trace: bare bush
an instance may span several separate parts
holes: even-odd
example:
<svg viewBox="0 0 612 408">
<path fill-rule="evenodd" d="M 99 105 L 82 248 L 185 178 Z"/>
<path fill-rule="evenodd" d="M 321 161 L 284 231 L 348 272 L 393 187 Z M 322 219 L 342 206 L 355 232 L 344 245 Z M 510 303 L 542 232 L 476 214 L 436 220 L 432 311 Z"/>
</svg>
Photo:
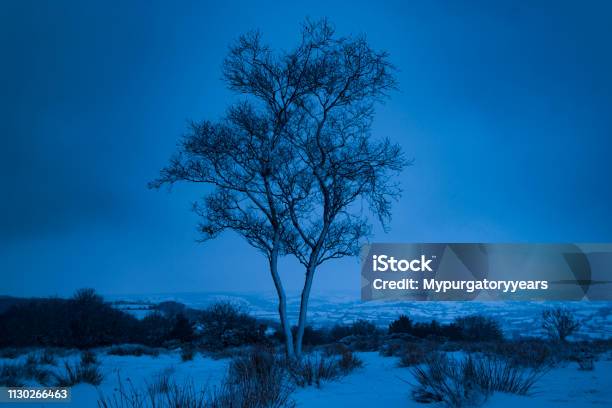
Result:
<svg viewBox="0 0 612 408">
<path fill-rule="evenodd" d="M 488 345 L 483 350 L 484 353 L 505 359 L 512 364 L 521 367 L 534 367 L 534 368 L 554 365 L 559 361 L 563 359 L 565 353 L 558 349 L 560 348 L 546 341 L 534 339 L 535 340 L 526 340 L 503 342 L 492 345 Z"/>
<path fill-rule="evenodd" d="M 580 323 L 568 309 L 558 307 L 556 308 L 543 311 L 542 316 L 543 321 L 542 326 L 550 338 L 564 342 L 565 342 L 567 338 L 578 330 Z"/>
<path fill-rule="evenodd" d="M 400 355 L 400 359 L 398 365 L 401 367 L 411 367 L 422 363 L 425 361 L 427 354 L 423 348 L 419 347 L 412 347 L 404 350 L 404 352 Z"/>
<path fill-rule="evenodd" d="M 452 359 L 442 354 L 435 354 L 427 358 L 425 366 L 417 366 L 412 370 L 418 384 L 414 387 L 412 395 L 417 402 L 438 402 L 450 407 L 461 407 L 478 405 L 484 402 L 492 392 L 502 392 L 523 395 L 527 395 L 544 372 L 542 369 L 529 369 L 517 367 L 502 359 L 492 358 L 483 356 L 477 357 L 469 356 L 461 360 Z"/>
<path fill-rule="evenodd" d="M 81 364 L 84 365 L 97 364 L 98 362 L 97 357 L 95 353 L 89 350 L 88 350 L 81 352 Z"/>
<path fill-rule="evenodd" d="M 86 383 L 94 385 L 100 385 L 103 379 L 103 376 L 97 364 L 89 364 L 81 362 L 81 363 L 72 365 L 66 361 L 64 364 L 64 371 L 59 373 L 54 373 L 55 381 L 55 385 L 59 387 L 71 387 L 80 383 Z"/>
<path fill-rule="evenodd" d="M 354 370 L 363 366 L 363 361 L 356 356 L 349 350 L 345 350 L 340 356 L 340 358 L 336 355 L 331 356 L 314 354 L 309 356 L 305 356 L 301 361 L 288 363 L 288 370 L 292 380 L 297 386 L 301 387 L 312 386 L 320 387 L 324 381 L 331 381 L 348 374 Z"/>
<path fill-rule="evenodd" d="M 320 387 L 322 382 L 326 380 L 333 380 L 338 378 L 341 374 L 338 365 L 337 360 L 334 358 L 317 355 L 304 357 L 301 361 L 293 363 L 289 365 L 289 372 L 292 379 L 295 384 L 300 387 L 313 386 Z"/>
<path fill-rule="evenodd" d="M 5 364 L 0 367 L 0 386 L 15 387 L 24 386 L 26 381 L 35 381 L 42 385 L 48 384 L 51 374 L 50 370 L 38 367 L 38 363 L 36 359 L 29 359 L 24 363 L 18 364 Z"/>
<path fill-rule="evenodd" d="M 285 367 L 285 361 L 270 351 L 261 349 L 256 349 L 251 352 L 233 359 L 230 365 L 228 376 L 222 388 L 213 395 L 211 407 L 236 407 L 251 408 L 268 407 L 272 408 L 293 407 L 294 403 L 290 396 L 294 389 L 289 380 Z"/>
</svg>

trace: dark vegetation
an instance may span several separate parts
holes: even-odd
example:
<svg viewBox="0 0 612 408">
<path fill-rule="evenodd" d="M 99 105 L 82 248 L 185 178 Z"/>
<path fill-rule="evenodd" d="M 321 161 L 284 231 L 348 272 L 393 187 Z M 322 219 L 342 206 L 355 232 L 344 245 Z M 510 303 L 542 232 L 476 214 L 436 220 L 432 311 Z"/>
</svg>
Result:
<svg viewBox="0 0 612 408">
<path fill-rule="evenodd" d="M 90 289 L 81 289 L 70 299 L 50 298 L 40 298 L 17 302 L 0 314 L 0 327 L 10 328 L 0 333 L 0 345 L 3 354 L 18 353 L 16 348 L 31 347 L 54 347 L 86 349 L 103 346 L 114 346 L 108 353 L 118 355 L 154 355 L 160 353 L 153 348 L 193 343 L 206 349 L 217 350 L 249 344 L 259 344 L 266 341 L 265 332 L 267 326 L 230 303 L 218 303 L 202 311 L 197 311 L 175 302 L 165 302 L 155 307 L 154 311 L 141 320 L 115 308 Z M 196 333 L 195 326 L 202 328 Z M 127 346 L 116 346 L 122 344 L 132 344 Z"/>
</svg>

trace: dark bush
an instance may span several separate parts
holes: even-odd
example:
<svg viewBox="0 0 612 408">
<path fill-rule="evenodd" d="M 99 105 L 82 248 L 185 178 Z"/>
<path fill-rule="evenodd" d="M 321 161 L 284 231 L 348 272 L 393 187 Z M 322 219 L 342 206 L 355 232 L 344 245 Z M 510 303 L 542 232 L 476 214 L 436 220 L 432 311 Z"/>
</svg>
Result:
<svg viewBox="0 0 612 408">
<path fill-rule="evenodd" d="M 181 349 L 181 359 L 183 362 L 192 361 L 194 357 L 195 353 L 195 352 L 194 348 L 190 345 L 184 345 Z"/>
<path fill-rule="evenodd" d="M 97 357 L 95 353 L 89 350 L 88 350 L 81 352 L 81 360 L 80 360 L 82 365 L 86 365 L 97 364 L 98 362 Z"/>
<path fill-rule="evenodd" d="M 13 387 L 20 387 L 24 386 L 26 381 L 35 381 L 42 385 L 47 385 L 51 376 L 51 371 L 38 367 L 36 358 L 28 358 L 25 363 L 17 364 L 3 364 L 0 368 L 0 386 Z"/>
<path fill-rule="evenodd" d="M 505 359 L 513 365 L 521 367 L 539 367 L 552 365 L 561 360 L 565 353 L 555 349 L 548 341 L 535 340 L 524 340 L 501 342 L 494 345 L 486 345 L 483 351 L 489 354 L 493 354 Z"/>
<path fill-rule="evenodd" d="M 351 327 L 347 325 L 336 324 L 331 328 L 330 333 L 330 339 L 332 342 L 336 342 L 341 339 L 351 335 L 352 334 Z"/>
<path fill-rule="evenodd" d="M 377 336 L 379 332 L 376 326 L 372 323 L 366 320 L 360 319 L 349 325 L 345 325 L 337 324 L 333 326 L 329 332 L 328 338 L 329 338 L 328 342 L 336 342 L 340 340 L 349 336 Z"/>
<path fill-rule="evenodd" d="M 265 340 L 265 334 L 266 326 L 253 317 L 249 315 L 233 304 L 226 302 L 214 304 L 202 312 L 200 316 L 200 322 L 203 326 L 202 333 L 202 340 L 205 347 L 215 350 L 249 344 L 263 343 Z"/>
<path fill-rule="evenodd" d="M 329 332 L 323 328 L 317 329 L 307 325 L 304 329 L 302 345 L 307 346 L 315 346 L 322 345 L 330 343 L 330 339 Z M 285 337 L 283 332 L 279 329 L 275 331 L 274 336 L 278 341 L 283 342 Z M 297 335 L 297 326 L 293 326 L 291 330 L 294 338 L 294 340 Z"/>
<path fill-rule="evenodd" d="M 354 322 L 351 326 L 351 331 L 353 335 L 362 336 L 377 335 L 378 333 L 377 327 L 372 323 L 366 320 L 361 319 Z"/>
<path fill-rule="evenodd" d="M 194 337 L 194 331 L 191 322 L 182 314 L 178 314 L 175 318 L 173 327 L 168 336 L 169 340 L 170 339 L 178 340 L 182 342 L 191 342 Z"/>
<path fill-rule="evenodd" d="M 26 347 L 31 346 L 79 348 L 87 348 L 112 344 L 113 343 L 130 341 L 138 333 L 138 320 L 132 316 L 115 309 L 104 301 L 92 289 L 83 289 L 76 292 L 72 298 L 68 299 L 51 298 L 47 299 L 33 299 L 26 302 L 19 302 L 0 315 L 0 326 L 8 328 L 0 338 L 0 346 L 7 346 Z"/>
<path fill-rule="evenodd" d="M 289 372 L 292 380 L 297 386 L 301 387 L 312 386 L 320 387 L 323 381 L 327 381 L 337 379 L 342 373 L 339 367 L 338 360 L 333 357 L 327 357 L 319 355 L 305 356 L 298 362 L 293 363 L 289 365 Z"/>
<path fill-rule="evenodd" d="M 389 334 L 398 333 L 411 333 L 412 329 L 412 320 L 405 315 L 401 315 L 389 325 L 388 332 Z"/>
<path fill-rule="evenodd" d="M 405 349 L 400 355 L 400 359 L 398 365 L 401 367 L 410 367 L 421 364 L 425 361 L 427 356 L 434 351 L 430 350 L 426 350 L 422 347 L 418 346 L 414 346 Z"/>
<path fill-rule="evenodd" d="M 363 367 L 363 361 L 356 356 L 350 350 L 346 350 L 341 354 L 341 358 L 338 362 L 339 370 L 345 375 L 349 373 L 358 368 Z"/>
<path fill-rule="evenodd" d="M 580 326 L 580 322 L 576 319 L 571 311 L 559 307 L 549 310 L 545 310 L 542 314 L 542 326 L 551 339 L 565 342 L 568 337 L 578 330 Z"/>
<path fill-rule="evenodd" d="M 454 323 L 460 331 L 461 339 L 465 341 L 498 341 L 503 339 L 503 333 L 497 321 L 489 317 L 478 315 L 472 315 L 455 319 Z"/>
<path fill-rule="evenodd" d="M 97 364 L 85 364 L 82 362 L 78 364 L 72 365 L 65 361 L 64 372 L 54 374 L 55 380 L 55 385 L 59 387 L 71 387 L 80 383 L 86 383 L 94 385 L 98 385 L 103 381 L 103 376 Z"/>
<path fill-rule="evenodd" d="M 251 352 L 233 359 L 230 364 L 228 376 L 220 392 L 215 395 L 212 406 L 223 407 L 241 407 L 248 408 L 271 407 L 279 408 L 284 407 L 294 407 L 294 402 L 289 398 L 294 388 L 288 381 L 284 360 L 268 350 L 260 348 L 255 348 Z"/>
<path fill-rule="evenodd" d="M 150 346 L 161 346 L 170 336 L 170 334 L 175 325 L 172 319 L 165 316 L 158 312 L 153 312 L 144 317 L 139 323 L 138 333 L 137 338 L 132 340 L 132 342 L 141 343 Z"/>
</svg>

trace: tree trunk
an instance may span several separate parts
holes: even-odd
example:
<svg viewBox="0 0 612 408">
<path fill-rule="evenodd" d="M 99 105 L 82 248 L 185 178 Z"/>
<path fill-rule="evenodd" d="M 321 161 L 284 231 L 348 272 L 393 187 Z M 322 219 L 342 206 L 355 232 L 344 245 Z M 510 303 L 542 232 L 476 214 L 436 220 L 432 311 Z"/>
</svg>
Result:
<svg viewBox="0 0 612 408">
<path fill-rule="evenodd" d="M 313 280 L 315 269 L 314 265 L 307 268 L 304 286 L 302 291 L 301 298 L 299 318 L 296 337 L 295 344 L 295 353 L 297 358 L 301 358 L 303 338 L 307 317 L 307 311 L 309 298 Z"/>
<path fill-rule="evenodd" d="M 278 271 L 278 267 L 277 263 L 278 259 L 278 252 L 275 249 L 270 256 L 270 269 L 278 297 L 278 306 L 281 328 L 285 338 L 286 357 L 291 360 L 294 360 L 296 356 L 294 348 L 293 339 L 291 328 L 287 315 L 286 296 Z"/>
</svg>

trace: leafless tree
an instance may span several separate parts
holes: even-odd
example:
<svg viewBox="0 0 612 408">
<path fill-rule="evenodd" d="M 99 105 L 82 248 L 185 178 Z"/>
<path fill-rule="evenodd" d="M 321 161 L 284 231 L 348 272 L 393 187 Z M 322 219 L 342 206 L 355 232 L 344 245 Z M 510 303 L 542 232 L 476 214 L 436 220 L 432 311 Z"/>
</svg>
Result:
<svg viewBox="0 0 612 408">
<path fill-rule="evenodd" d="M 553 308 L 555 309 L 545 310 L 542 314 L 542 320 L 543 318 L 542 326 L 551 338 L 563 342 L 579 328 L 580 324 L 569 310 L 561 308 Z"/>
<path fill-rule="evenodd" d="M 230 49 L 223 66 L 224 77 L 230 89 L 245 96 L 246 100 L 230 108 L 225 118 L 218 123 L 205 122 L 194 124 L 180 146 L 179 152 L 151 186 L 156 187 L 181 181 L 204 183 L 215 187 L 195 209 L 202 217 L 203 239 L 209 239 L 228 229 L 236 231 L 267 256 L 279 300 L 279 313 L 289 357 L 300 356 L 311 286 L 317 267 L 327 260 L 356 255 L 362 241 L 370 232 L 368 212 L 375 214 L 384 224 L 390 217 L 391 201 L 401 193 L 393 178 L 407 164 L 399 147 L 385 139 L 373 140 L 370 133 L 375 104 L 385 98 L 396 85 L 387 53 L 374 51 L 363 38 L 337 37 L 331 25 L 325 20 L 304 23 L 301 42 L 294 50 L 274 54 L 257 33 L 244 34 Z M 292 253 L 305 267 L 305 281 L 302 293 L 297 335 L 294 343 L 286 311 L 286 297 L 278 271 L 278 256 Z"/>
<path fill-rule="evenodd" d="M 289 213 L 294 234 L 288 234 L 287 250 L 294 255 L 305 268 L 305 279 L 301 297 L 300 311 L 295 345 L 296 353 L 300 356 L 312 282 L 317 268 L 327 260 L 358 255 L 360 246 L 371 231 L 368 214 L 374 214 L 385 226 L 391 215 L 391 201 L 399 196 L 400 190 L 394 178 L 407 164 L 399 146 L 386 139 L 373 139 L 370 134 L 375 104 L 385 98 L 396 85 L 391 64 L 386 53 L 373 51 L 364 38 L 337 38 L 332 27 L 325 20 L 305 25 L 305 34 L 316 46 L 308 47 L 307 59 L 301 64 L 308 67 L 307 85 L 297 101 L 298 108 L 286 125 L 287 138 L 301 159 L 297 164 L 300 170 L 284 168 L 285 176 L 280 186 L 283 193 L 280 197 Z"/>
</svg>

